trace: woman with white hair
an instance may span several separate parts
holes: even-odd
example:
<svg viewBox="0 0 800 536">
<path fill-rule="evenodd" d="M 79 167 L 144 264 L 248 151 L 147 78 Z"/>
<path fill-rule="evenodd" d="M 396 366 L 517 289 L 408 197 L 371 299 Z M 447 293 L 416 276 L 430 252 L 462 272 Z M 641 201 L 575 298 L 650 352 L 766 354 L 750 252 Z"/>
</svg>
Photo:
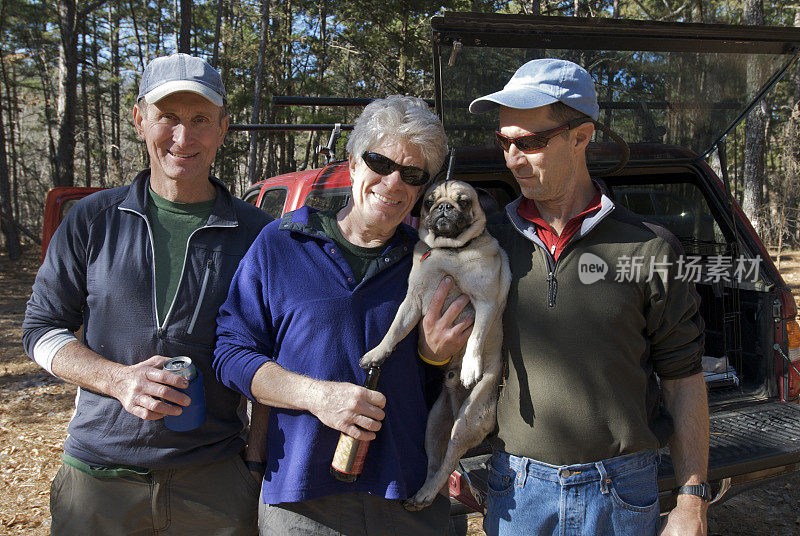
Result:
<svg viewBox="0 0 800 536">
<path fill-rule="evenodd" d="M 444 161 L 447 149 L 443 125 L 420 98 L 393 96 L 370 103 L 359 117 L 347 144 L 353 196 L 340 211 L 321 212 L 304 206 L 267 226 L 241 262 L 219 315 L 214 367 L 221 382 L 255 401 L 271 407 L 266 444 L 266 466 L 262 485 L 259 524 L 261 534 L 369 535 L 378 534 L 443 534 L 448 526 L 449 500 L 441 495 L 431 506 L 418 512 L 405 511 L 401 502 L 418 491 L 427 476 L 424 437 L 428 410 L 433 401 L 429 387 L 436 373 L 417 357 L 417 330 L 402 341 L 384 364 L 376 392 L 363 387 L 366 374 L 358 365 L 360 357 L 382 339 L 405 295 L 417 232 L 402 223 Z M 331 462 L 341 431 L 359 440 L 371 441 L 360 477 L 354 482 L 342 482 L 330 474 Z"/>
</svg>

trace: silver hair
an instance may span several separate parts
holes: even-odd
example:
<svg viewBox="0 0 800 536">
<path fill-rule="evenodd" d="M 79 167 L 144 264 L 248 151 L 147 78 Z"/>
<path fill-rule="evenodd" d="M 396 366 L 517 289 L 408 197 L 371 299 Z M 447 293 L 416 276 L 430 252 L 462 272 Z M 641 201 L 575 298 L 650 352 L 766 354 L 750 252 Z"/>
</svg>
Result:
<svg viewBox="0 0 800 536">
<path fill-rule="evenodd" d="M 397 95 L 391 95 L 383 99 L 378 99 L 367 105 L 356 121 L 347 143 L 347 152 L 361 162 L 361 155 L 366 151 L 380 145 L 385 141 L 412 144 L 418 148 L 425 160 L 426 169 L 432 177 L 440 170 L 447 154 L 447 137 L 441 122 L 421 98 Z"/>
</svg>

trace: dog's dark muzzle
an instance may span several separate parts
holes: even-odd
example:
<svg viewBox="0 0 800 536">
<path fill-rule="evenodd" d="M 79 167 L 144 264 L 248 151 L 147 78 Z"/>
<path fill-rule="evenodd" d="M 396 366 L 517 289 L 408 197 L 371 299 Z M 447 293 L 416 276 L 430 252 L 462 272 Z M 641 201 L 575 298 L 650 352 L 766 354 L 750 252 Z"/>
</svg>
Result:
<svg viewBox="0 0 800 536">
<path fill-rule="evenodd" d="M 448 238 L 456 238 L 469 224 L 463 212 L 459 211 L 456 207 L 448 203 L 439 203 L 431 212 L 428 217 L 429 224 L 428 227 L 435 235 Z"/>
</svg>

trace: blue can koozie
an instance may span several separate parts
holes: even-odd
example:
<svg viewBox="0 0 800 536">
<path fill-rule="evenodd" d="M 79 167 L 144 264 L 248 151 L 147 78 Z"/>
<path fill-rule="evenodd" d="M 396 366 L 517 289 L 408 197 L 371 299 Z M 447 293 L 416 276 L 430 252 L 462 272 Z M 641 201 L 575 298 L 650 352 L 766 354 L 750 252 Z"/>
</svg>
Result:
<svg viewBox="0 0 800 536">
<path fill-rule="evenodd" d="M 177 389 L 191 398 L 190 406 L 182 407 L 182 414 L 177 416 L 168 415 L 164 417 L 165 426 L 171 430 L 180 432 L 193 430 L 201 426 L 206 421 L 206 412 L 203 379 L 201 371 L 197 369 L 188 357 L 180 356 L 169 360 L 163 365 L 163 369 L 188 379 L 190 385 L 185 389 Z"/>
</svg>

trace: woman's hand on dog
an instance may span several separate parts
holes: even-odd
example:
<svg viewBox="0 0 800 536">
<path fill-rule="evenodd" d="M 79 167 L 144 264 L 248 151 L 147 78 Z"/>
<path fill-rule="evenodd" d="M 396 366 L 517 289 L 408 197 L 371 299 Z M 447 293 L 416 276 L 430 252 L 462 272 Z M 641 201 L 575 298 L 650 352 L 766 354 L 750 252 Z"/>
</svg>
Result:
<svg viewBox="0 0 800 536">
<path fill-rule="evenodd" d="M 447 296 L 454 283 L 450 276 L 446 276 L 439 285 L 431 300 L 428 310 L 421 322 L 422 328 L 419 332 L 419 352 L 428 359 L 432 361 L 442 361 L 459 352 L 465 345 L 472 331 L 473 317 L 468 318 L 459 323 L 453 324 L 457 317 L 469 303 L 469 299 L 466 295 L 462 295 L 450 304 L 446 311 L 442 311 Z"/>
</svg>

